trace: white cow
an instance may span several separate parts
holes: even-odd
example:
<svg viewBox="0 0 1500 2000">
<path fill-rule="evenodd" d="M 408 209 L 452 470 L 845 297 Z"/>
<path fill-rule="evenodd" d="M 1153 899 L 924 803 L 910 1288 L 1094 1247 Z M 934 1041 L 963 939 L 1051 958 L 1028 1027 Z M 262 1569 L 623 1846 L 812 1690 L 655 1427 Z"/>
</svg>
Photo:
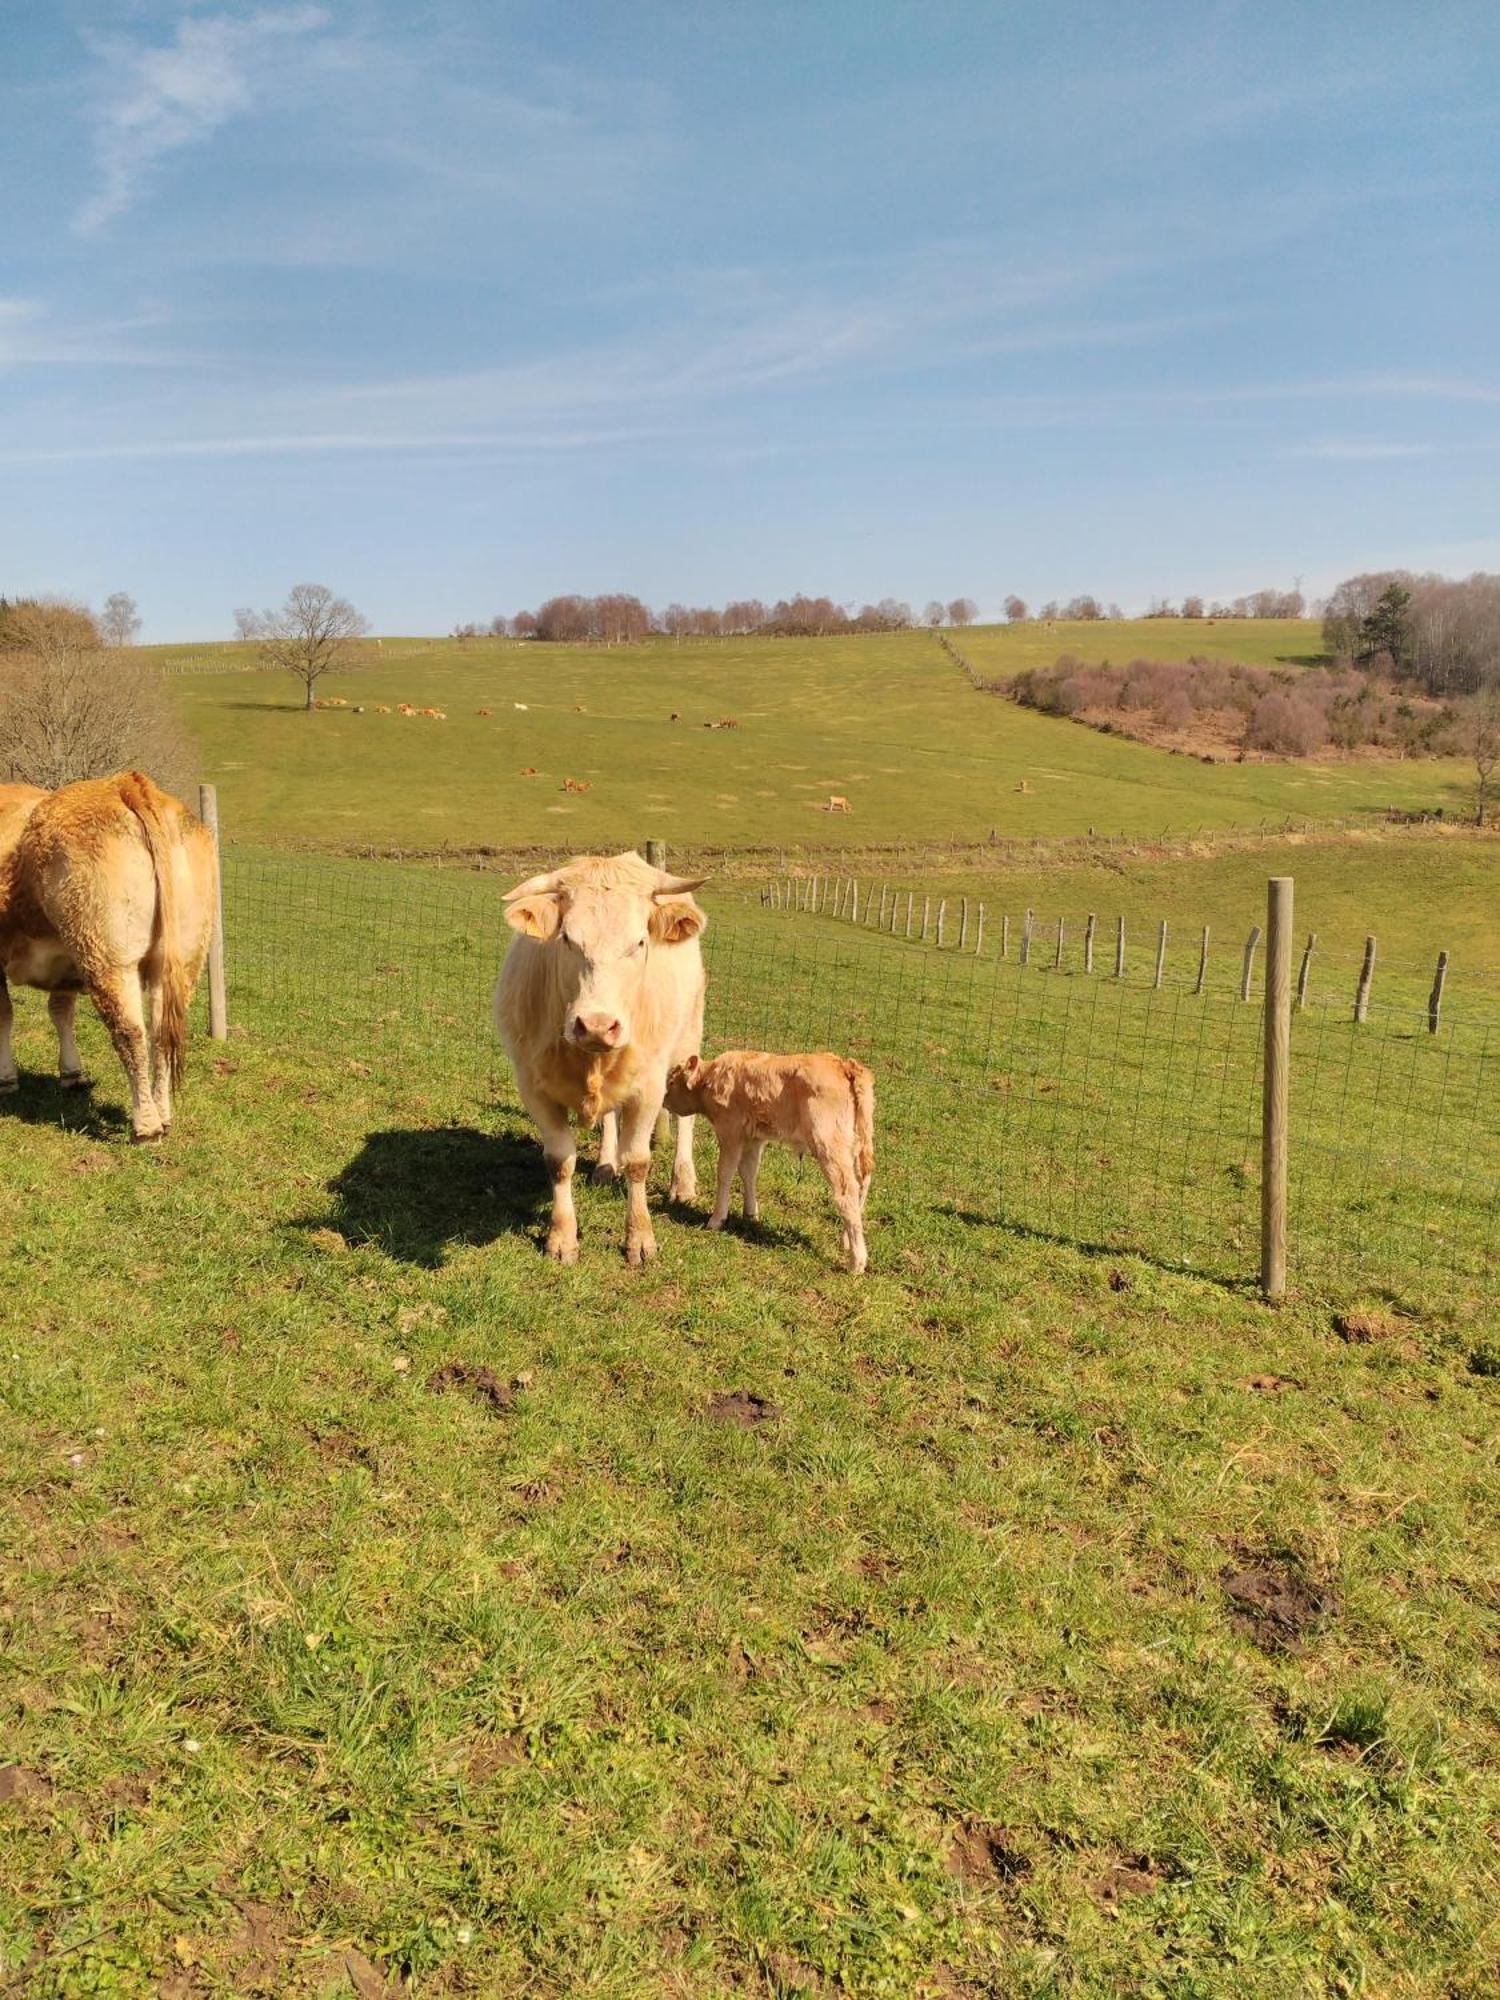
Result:
<svg viewBox="0 0 1500 2000">
<path fill-rule="evenodd" d="M 515 933 L 498 979 L 494 1007 L 496 1026 L 514 1066 L 521 1098 L 539 1128 L 553 1183 L 553 1206 L 547 1255 L 569 1264 L 577 1259 L 577 1226 L 571 1184 L 577 1157 L 572 1119 L 585 1126 L 607 1120 L 599 1168 L 606 1179 L 622 1168 L 627 1184 L 626 1259 L 635 1266 L 654 1256 L 656 1247 L 645 1192 L 651 1134 L 663 1103 L 668 1070 L 701 1048 L 705 977 L 698 941 L 707 919 L 691 895 L 704 878 L 674 878 L 629 852 L 611 858 L 585 857 L 522 883 L 506 897 L 507 920 Z M 691 1117 L 678 1121 L 671 1194 L 676 1201 L 696 1195 Z"/>
</svg>

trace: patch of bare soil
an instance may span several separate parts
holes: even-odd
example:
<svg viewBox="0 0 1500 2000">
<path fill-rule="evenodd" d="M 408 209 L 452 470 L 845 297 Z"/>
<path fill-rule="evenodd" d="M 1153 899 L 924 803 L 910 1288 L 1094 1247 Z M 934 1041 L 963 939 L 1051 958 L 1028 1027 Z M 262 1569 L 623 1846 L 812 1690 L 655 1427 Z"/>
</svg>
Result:
<svg viewBox="0 0 1500 2000">
<path fill-rule="evenodd" d="M 469 1759 L 467 1773 L 471 1783 L 485 1784 L 502 1770 L 525 1764 L 528 1760 L 524 1744 L 514 1734 L 495 1738 L 487 1738 L 476 1745 Z"/>
<path fill-rule="evenodd" d="M 971 1887 L 988 1888 L 1025 1879 L 1032 1873 L 1032 1861 L 1017 1844 L 1014 1834 L 1008 1829 L 969 1819 L 961 1825 L 949 1849 L 948 1862 L 949 1871 Z"/>
<path fill-rule="evenodd" d="M 744 1390 L 717 1394 L 707 1406 L 705 1413 L 709 1418 L 748 1428 L 778 1419 L 781 1413 L 778 1406 L 756 1393 Z"/>
<path fill-rule="evenodd" d="M 50 1781 L 42 1775 L 13 1763 L 0 1766 L 0 1804 L 44 1802 L 50 1797 L 53 1789 Z"/>
<path fill-rule="evenodd" d="M 1232 1608 L 1230 1622 L 1235 1631 L 1267 1651 L 1291 1651 L 1343 1610 L 1337 1591 L 1308 1577 L 1290 1565 L 1273 1559 L 1263 1559 L 1239 1568 L 1229 1567 L 1221 1575 L 1221 1584 Z"/>
<path fill-rule="evenodd" d="M 503 1414 L 514 1408 L 518 1391 L 523 1385 L 518 1378 L 509 1383 L 503 1382 L 490 1368 L 451 1360 L 438 1369 L 427 1379 L 426 1388 L 430 1393 L 443 1393 L 451 1389 L 466 1388 L 488 1405 L 494 1414 Z"/>
<path fill-rule="evenodd" d="M 1088 1885 L 1089 1894 L 1102 1909 L 1116 1909 L 1124 1901 L 1154 1893 L 1167 1878 L 1164 1871 L 1147 1856 L 1116 1857 L 1103 1873 L 1091 1880 Z"/>
<path fill-rule="evenodd" d="M 1372 1344 L 1393 1338 L 1400 1331 L 1396 1321 L 1387 1315 L 1369 1311 L 1353 1311 L 1335 1315 L 1332 1324 L 1335 1332 L 1348 1344 Z"/>
</svg>

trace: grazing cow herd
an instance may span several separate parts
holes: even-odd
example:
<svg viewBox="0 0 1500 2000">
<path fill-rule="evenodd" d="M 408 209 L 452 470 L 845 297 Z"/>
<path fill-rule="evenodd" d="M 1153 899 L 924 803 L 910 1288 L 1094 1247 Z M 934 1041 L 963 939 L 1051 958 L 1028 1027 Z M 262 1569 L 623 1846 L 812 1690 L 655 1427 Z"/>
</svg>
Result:
<svg viewBox="0 0 1500 2000">
<path fill-rule="evenodd" d="M 631 853 L 582 858 L 518 884 L 504 899 L 511 939 L 493 996 L 496 1027 L 513 1064 L 521 1099 L 539 1131 L 553 1190 L 546 1254 L 563 1263 L 577 1261 L 578 1231 L 572 1189 L 579 1128 L 601 1126 L 596 1180 L 626 1180 L 625 1261 L 641 1266 L 657 1251 L 646 1191 L 651 1139 L 664 1108 L 677 1115 L 670 1199 L 694 1199 L 693 1119 L 706 1116 L 719 1142 L 718 1189 L 709 1227 L 722 1227 L 737 1173 L 748 1219 L 757 1215 L 757 1175 L 765 1144 L 781 1141 L 814 1158 L 834 1193 L 849 1269 L 865 1270 L 864 1210 L 874 1163 L 874 1079 L 862 1065 L 826 1053 L 792 1055 L 740 1050 L 702 1061 L 706 977 L 699 942 L 708 920 L 694 897 L 704 878 L 674 876 Z M 108 1031 L 131 1088 L 133 1139 L 155 1142 L 169 1130 L 184 1063 L 189 1005 L 208 950 L 217 886 L 216 843 L 194 814 L 134 770 L 49 791 L 27 785 L 0 785 L 0 1094 L 17 1089 L 9 982 L 45 990 L 58 1039 L 60 1081 L 71 1088 L 85 1083 L 73 1022 L 77 995 L 86 991 Z"/>
</svg>

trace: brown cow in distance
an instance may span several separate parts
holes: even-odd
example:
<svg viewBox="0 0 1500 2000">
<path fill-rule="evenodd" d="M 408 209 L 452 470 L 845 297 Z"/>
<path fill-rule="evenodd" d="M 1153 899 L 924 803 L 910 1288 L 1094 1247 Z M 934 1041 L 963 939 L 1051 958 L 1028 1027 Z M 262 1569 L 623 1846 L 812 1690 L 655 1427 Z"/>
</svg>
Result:
<svg viewBox="0 0 1500 2000">
<path fill-rule="evenodd" d="M 182 1081 L 190 1003 L 207 949 L 215 897 L 216 855 L 212 837 L 193 814 L 139 771 L 126 771 L 110 778 L 81 781 L 50 793 L 19 786 L 0 787 L 0 1093 L 17 1088 L 8 980 L 45 990 L 59 1038 L 61 1082 L 76 1086 L 84 1081 L 73 1027 L 77 993 L 87 991 L 110 1034 L 131 1086 L 133 1136 L 139 1143 L 162 1138 L 172 1122 L 172 1090 Z"/>
</svg>

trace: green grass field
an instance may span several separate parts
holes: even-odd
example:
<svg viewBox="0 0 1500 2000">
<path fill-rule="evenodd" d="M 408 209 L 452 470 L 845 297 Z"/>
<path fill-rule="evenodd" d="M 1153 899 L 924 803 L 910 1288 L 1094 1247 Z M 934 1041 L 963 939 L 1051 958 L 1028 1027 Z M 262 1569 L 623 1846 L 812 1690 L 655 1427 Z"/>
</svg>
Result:
<svg viewBox="0 0 1500 2000">
<path fill-rule="evenodd" d="M 448 724 L 283 709 L 293 689 L 250 674 L 173 679 L 222 795 L 232 1037 L 195 1043 L 177 1129 L 160 1150 L 127 1146 L 123 1082 L 91 1017 L 83 1030 L 95 1091 L 61 1093 L 40 996 L 17 996 L 22 1091 L 0 1104 L 0 1224 L 8 1284 L 0 1367 L 0 1995 L 244 1995 L 809 1996 L 1489 1996 L 1500 1983 L 1500 1610 L 1494 1590 L 1500 1335 L 1495 1273 L 1500 849 L 1491 838 L 1427 827 L 1312 838 L 1156 839 L 1313 809 L 1254 799 L 1298 767 L 1202 767 L 976 696 L 929 637 L 807 646 L 711 647 L 608 654 L 414 644 L 342 691 L 447 705 Z M 759 905 L 757 859 L 726 852 L 708 889 L 709 1041 L 845 1046 L 877 1066 L 880 1144 L 867 1281 L 835 1270 L 832 1208 L 811 1170 L 768 1155 L 761 1224 L 709 1235 L 704 1200 L 658 1217 L 659 1261 L 627 1273 L 618 1192 L 581 1187 L 582 1262 L 564 1271 L 541 1259 L 545 1174 L 486 1021 L 507 873 L 287 851 L 302 846 L 611 847 L 656 831 L 679 853 L 763 842 L 822 870 L 988 905 L 984 961 Z M 1283 871 L 1320 946 L 1293 1044 L 1293 1297 L 1275 1310 L 1255 1299 L 1259 1011 L 1233 997 L 1243 936 Z M 991 786 L 1002 832 L 1069 836 L 1104 793 L 1135 809 L 1133 842 L 958 850 Z M 849 823 L 814 814 L 788 778 L 742 815 L 720 801 L 769 745 L 857 802 Z M 1330 766 L 1352 812 L 1442 797 L 1451 766 Z M 508 771 L 586 742 L 600 775 L 576 800 Z M 1128 919 L 1128 979 L 1081 970 L 1081 921 Z M 999 916 L 1037 912 L 1036 963 L 994 962 Z M 1422 1011 L 1437 949 L 1453 954 L 1444 1034 L 1428 1038 Z M 1365 931 L 1381 938 L 1371 1021 L 1348 1018 Z M 983 772 L 1045 742 L 1026 797 Z M 1208 991 L 1191 994 L 1201 923 L 1214 926 Z M 1148 973 L 1160 917 L 1171 935 L 1164 989 Z M 732 657 L 741 692 L 711 692 Z"/>
<path fill-rule="evenodd" d="M 319 684 L 367 711 L 300 712 L 300 686 L 286 675 L 205 673 L 169 681 L 219 789 L 227 838 L 333 846 L 616 849 L 654 832 L 680 847 L 812 851 L 853 844 L 959 842 L 1124 832 L 1138 836 L 1255 826 L 1266 820 L 1379 817 L 1390 806 L 1467 811 L 1472 776 L 1458 760 L 1251 764 L 1214 766 L 1041 715 L 975 690 L 928 632 L 817 641 L 662 642 L 611 651 L 486 642 L 389 642 L 367 668 Z M 1191 628 L 1159 621 L 1056 629 L 979 629 L 960 640 L 978 663 L 999 668 L 1074 645 L 1128 658 L 1143 650 L 1191 650 Z M 1226 620 L 1209 635 L 1226 654 L 1263 662 L 1304 657 L 1318 644 L 1315 624 Z M 404 701 L 446 709 L 447 721 L 375 716 L 374 706 Z M 825 810 L 833 793 L 850 799 L 849 816 Z M 568 777 L 592 787 L 585 795 L 562 791 Z M 701 725 L 735 717 L 731 732 Z"/>
<path fill-rule="evenodd" d="M 867 975 L 833 982 L 816 920 L 715 905 L 714 1025 L 806 1027 L 852 989 L 881 1003 L 849 1033 L 889 1037 L 869 1280 L 842 1276 L 821 1185 L 787 1159 L 768 1163 L 762 1226 L 708 1236 L 698 1207 L 660 1219 L 661 1260 L 637 1278 L 621 1266 L 617 1193 L 582 1190 L 583 1262 L 559 1272 L 536 1252 L 545 1191 L 535 1145 L 479 1033 L 492 950 L 480 933 L 429 988 L 406 954 L 497 883 L 458 871 L 415 886 L 409 931 L 348 887 L 376 864 L 284 859 L 230 877 L 237 1027 L 226 1050 L 199 1041 L 177 1133 L 155 1153 L 123 1144 L 122 1092 L 91 1021 L 92 1103 L 56 1091 L 41 1007 L 23 1003 L 22 1088 L 0 1163 L 12 1329 L 0 1355 L 4 1753 L 0 1932 L 13 1986 L 38 1995 L 422 1993 L 654 1994 L 1489 1993 L 1495 1982 L 1500 1733 L 1491 1560 L 1499 1347 L 1470 1310 L 1375 1314 L 1370 1338 L 1342 1339 L 1315 1289 L 1273 1312 L 1245 1289 L 971 1213 L 1055 1151 L 1058 983 L 1027 973 L 1028 1114 L 1006 1173 L 891 1071 L 895 1042 L 931 1063 L 974 1016 L 963 965 L 887 939 L 833 939 Z M 288 949 L 287 890 L 299 871 L 324 900 L 317 962 Z M 438 1382 L 448 1365 L 492 1371 L 502 1406 Z"/>
</svg>

